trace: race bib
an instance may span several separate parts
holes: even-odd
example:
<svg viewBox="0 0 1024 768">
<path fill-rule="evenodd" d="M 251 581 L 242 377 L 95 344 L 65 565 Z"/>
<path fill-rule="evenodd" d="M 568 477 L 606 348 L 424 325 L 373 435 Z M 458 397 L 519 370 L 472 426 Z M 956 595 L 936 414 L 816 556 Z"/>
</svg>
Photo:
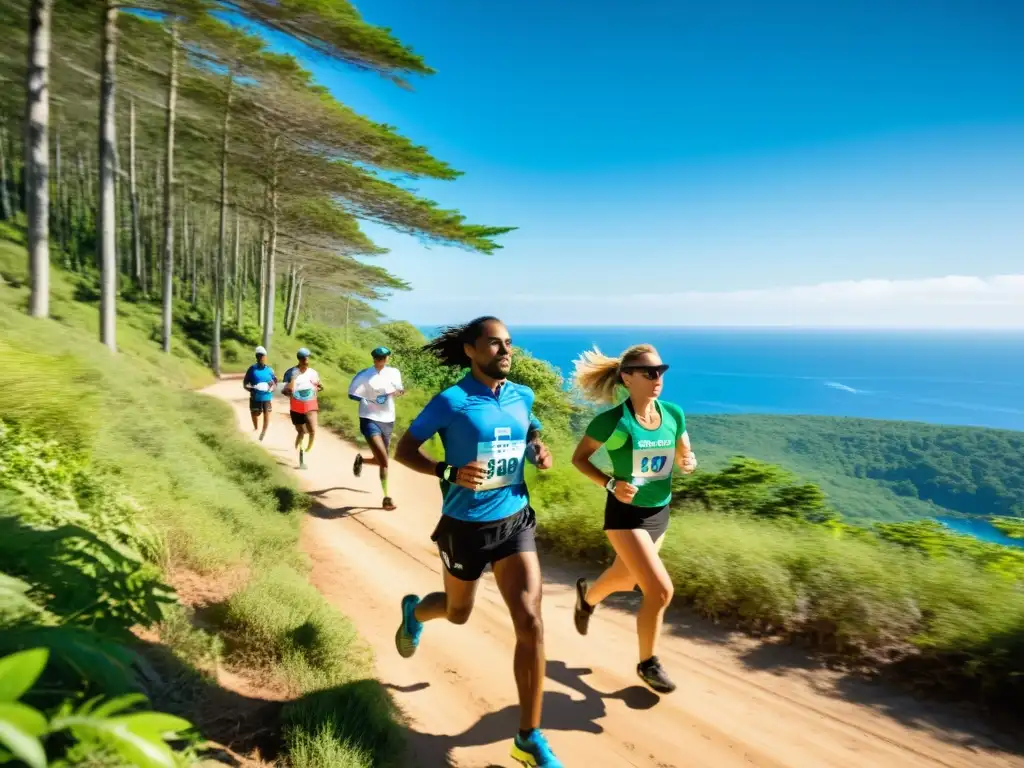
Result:
<svg viewBox="0 0 1024 768">
<path fill-rule="evenodd" d="M 526 441 L 511 439 L 511 428 L 495 428 L 493 441 L 478 443 L 477 459 L 484 467 L 487 474 L 485 480 L 477 490 L 489 490 L 522 482 L 524 456 L 526 449 Z"/>
<path fill-rule="evenodd" d="M 675 449 L 674 445 L 668 447 L 654 448 L 639 450 L 633 449 L 633 484 L 638 486 L 650 481 L 662 479 L 671 476 L 673 466 Z"/>
</svg>

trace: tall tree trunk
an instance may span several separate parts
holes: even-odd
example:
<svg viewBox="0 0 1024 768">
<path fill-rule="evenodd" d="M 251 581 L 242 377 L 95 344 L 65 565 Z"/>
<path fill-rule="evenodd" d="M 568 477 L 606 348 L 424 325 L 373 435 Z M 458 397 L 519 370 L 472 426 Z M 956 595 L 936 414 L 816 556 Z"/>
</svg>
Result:
<svg viewBox="0 0 1024 768">
<path fill-rule="evenodd" d="M 294 304 L 292 308 L 290 328 L 287 330 L 290 336 L 294 337 L 301 307 L 302 291 L 305 281 L 300 275 L 297 280 L 297 284 Z"/>
<path fill-rule="evenodd" d="M 213 343 L 211 359 L 214 374 L 219 377 L 221 372 L 221 331 L 225 301 L 226 246 L 228 203 L 228 157 L 231 107 L 233 90 L 233 72 L 229 71 L 222 127 L 220 190 L 219 238 L 216 260 L 214 267 L 214 320 Z"/>
<path fill-rule="evenodd" d="M 136 124 L 136 116 L 135 103 L 132 99 L 129 106 L 129 193 L 130 215 L 130 251 L 129 262 L 135 272 L 135 280 L 137 288 L 141 289 L 141 236 L 139 202 L 137 183 Z"/>
<path fill-rule="evenodd" d="M 7 137 L 6 118 L 0 115 L 0 220 L 6 221 L 14 218 L 15 214 L 12 205 L 9 185 L 7 151 Z"/>
<path fill-rule="evenodd" d="M 54 157 L 55 165 L 54 188 L 54 196 L 56 203 L 56 214 L 54 221 L 58 239 L 58 246 L 63 256 L 65 267 L 69 266 L 68 259 L 68 237 L 65 188 L 63 172 L 63 155 L 60 125 L 61 121 L 59 115 L 55 135 L 55 150 Z"/>
<path fill-rule="evenodd" d="M 162 304 L 162 348 L 165 353 L 170 353 L 173 315 L 174 234 L 174 198 L 173 191 L 176 112 L 178 81 L 178 61 L 179 34 L 177 23 L 172 21 L 171 28 L 170 59 L 165 122 L 166 128 L 163 215 L 164 232 L 163 255 Z"/>
<path fill-rule="evenodd" d="M 240 215 L 237 207 L 235 210 L 235 217 L 233 267 L 232 273 L 235 308 L 235 326 L 240 329 L 242 326 L 242 305 L 244 278 L 244 265 L 240 270 Z"/>
<path fill-rule="evenodd" d="M 104 16 L 100 97 L 99 180 L 99 204 L 97 228 L 97 247 L 101 273 L 100 321 L 100 340 L 112 351 L 116 351 L 116 282 L 117 276 L 115 238 L 116 232 L 116 216 L 114 194 L 114 181 L 116 161 L 115 82 L 116 64 L 118 8 L 113 0 L 107 0 Z"/>
<path fill-rule="evenodd" d="M 27 61 L 24 153 L 25 195 L 27 218 L 27 240 L 31 285 L 29 311 L 33 317 L 47 317 L 49 308 L 49 93 L 49 67 L 51 48 L 51 34 L 52 0 L 32 0 L 29 12 L 29 40 Z"/>
<path fill-rule="evenodd" d="M 197 231 L 199 227 L 198 215 L 194 213 L 191 227 L 189 247 L 190 252 L 189 257 L 190 265 L 191 291 L 190 302 L 193 307 L 196 307 L 198 303 L 198 274 L 197 241 Z"/>
<path fill-rule="evenodd" d="M 285 301 L 284 326 L 287 331 L 291 324 L 291 316 L 294 298 L 296 279 L 296 266 L 294 260 L 289 266 L 288 273 L 283 286 L 283 297 Z"/>
<path fill-rule="evenodd" d="M 270 197 L 270 209 L 271 215 L 269 240 L 267 253 L 266 304 L 264 315 L 264 319 L 262 345 L 269 350 L 273 333 L 276 291 L 276 284 L 275 261 L 278 230 L 278 200 L 277 177 L 277 159 L 276 154 L 279 137 L 275 137 L 272 148 L 272 175 Z"/>
<path fill-rule="evenodd" d="M 265 224 L 261 224 L 260 250 L 259 257 L 259 277 L 258 302 L 257 310 L 258 314 L 258 324 L 262 328 L 264 323 L 266 304 L 266 279 L 267 269 L 266 265 L 269 236 L 269 232 Z"/>
</svg>

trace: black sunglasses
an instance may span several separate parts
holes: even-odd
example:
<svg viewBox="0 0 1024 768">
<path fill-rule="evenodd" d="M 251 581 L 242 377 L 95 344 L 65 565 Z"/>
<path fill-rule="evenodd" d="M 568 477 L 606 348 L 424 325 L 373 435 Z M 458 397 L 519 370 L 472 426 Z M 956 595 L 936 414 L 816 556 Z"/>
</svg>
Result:
<svg viewBox="0 0 1024 768">
<path fill-rule="evenodd" d="M 661 378 L 670 367 L 667 363 L 655 366 L 633 365 L 626 365 L 621 369 L 623 373 L 641 373 L 648 379 L 653 381 Z"/>
</svg>

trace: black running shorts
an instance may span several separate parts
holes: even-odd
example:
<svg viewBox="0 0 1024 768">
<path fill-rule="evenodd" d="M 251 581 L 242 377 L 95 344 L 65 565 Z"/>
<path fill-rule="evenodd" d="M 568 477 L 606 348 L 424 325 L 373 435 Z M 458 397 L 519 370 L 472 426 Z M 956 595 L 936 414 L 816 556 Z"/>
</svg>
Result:
<svg viewBox="0 0 1024 768">
<path fill-rule="evenodd" d="M 272 413 L 272 401 L 258 401 L 250 398 L 250 411 L 253 413 Z"/>
<path fill-rule="evenodd" d="M 450 574 L 463 581 L 475 581 L 479 579 L 487 565 L 521 552 L 536 552 L 535 530 L 536 520 L 534 509 L 528 506 L 511 516 L 495 521 L 480 523 L 467 522 L 443 515 L 431 537 L 438 547 L 442 561 Z"/>
<path fill-rule="evenodd" d="M 670 513 L 668 506 L 656 507 L 639 507 L 619 501 L 613 494 L 609 492 L 606 499 L 604 530 L 632 530 L 639 529 L 646 530 L 655 542 L 665 534 L 669 525 Z"/>
<path fill-rule="evenodd" d="M 292 424 L 296 426 L 306 425 L 308 422 L 308 418 L 306 413 L 301 413 L 293 411 L 290 411 L 290 416 Z"/>
</svg>

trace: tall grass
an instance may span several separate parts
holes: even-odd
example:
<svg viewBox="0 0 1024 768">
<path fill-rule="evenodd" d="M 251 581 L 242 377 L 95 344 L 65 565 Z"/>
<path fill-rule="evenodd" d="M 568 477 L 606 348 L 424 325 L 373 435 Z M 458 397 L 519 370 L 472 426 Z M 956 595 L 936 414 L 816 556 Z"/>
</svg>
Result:
<svg viewBox="0 0 1024 768">
<path fill-rule="evenodd" d="M 189 340 L 176 339 L 171 357 L 158 351 L 159 316 L 155 304 L 122 302 L 118 307 L 118 356 L 99 345 L 94 298 L 78 279 L 54 268 L 52 276 L 54 320 L 38 321 L 25 316 L 24 249 L 0 238 L 0 366 L 11 374 L 0 402 L 0 420 L 26 434 L 52 440 L 60 457 L 98 485 L 114 493 L 131 524 L 152 532 L 151 559 L 166 572 L 183 567 L 211 578 L 230 573 L 247 577 L 240 589 L 206 613 L 219 640 L 189 626 L 180 607 L 172 604 L 154 617 L 177 656 L 199 667 L 213 667 L 220 652 L 228 663 L 270 671 L 300 696 L 282 711 L 282 740 L 291 765 L 309 767 L 385 765 L 401 751 L 400 732 L 386 692 L 367 677 L 371 656 L 351 625 L 307 582 L 308 562 L 298 547 L 299 525 L 307 499 L 264 451 L 239 435 L 231 408 L 188 389 L 212 381 Z M 80 568 L 59 595 L 48 597 L 28 584 L 27 593 L 0 573 L 0 622 L 46 617 L 95 576 Z M 21 488 L 17 505 L 5 499 L 3 514 L 24 527 L 34 506 Z M 116 517 L 108 526 L 87 505 L 81 511 L 104 538 L 126 520 Z M 178 691 L 162 691 L 177 712 L 189 707 Z M 126 616 L 113 635 L 124 644 L 135 616 Z M 131 541 L 140 546 L 141 534 L 131 533 Z M 117 613 L 105 616 L 116 623 Z"/>
</svg>

